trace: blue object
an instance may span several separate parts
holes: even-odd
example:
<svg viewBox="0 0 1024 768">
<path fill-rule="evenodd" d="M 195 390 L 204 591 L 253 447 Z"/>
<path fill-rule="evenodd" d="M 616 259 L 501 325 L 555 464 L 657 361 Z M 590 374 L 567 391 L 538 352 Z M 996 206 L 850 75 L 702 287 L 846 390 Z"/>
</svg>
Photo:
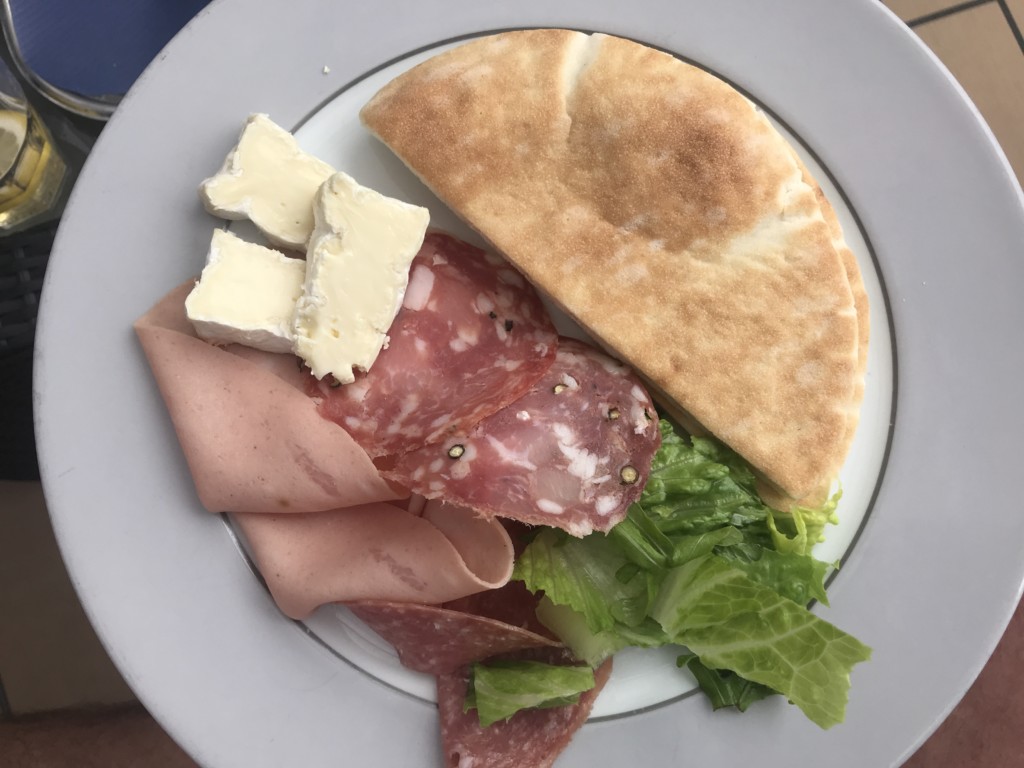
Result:
<svg viewBox="0 0 1024 768">
<path fill-rule="evenodd" d="M 89 97 L 124 94 L 148 64 L 171 38 L 193 17 L 208 4 L 210 0 L 9 0 L 15 33 L 25 62 L 36 75 L 56 87 Z"/>
</svg>

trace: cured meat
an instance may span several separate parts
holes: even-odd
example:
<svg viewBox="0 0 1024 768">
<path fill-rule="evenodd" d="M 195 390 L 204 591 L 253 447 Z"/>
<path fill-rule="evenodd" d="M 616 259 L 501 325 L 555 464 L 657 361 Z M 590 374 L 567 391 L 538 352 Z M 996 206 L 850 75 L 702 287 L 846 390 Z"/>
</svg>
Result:
<svg viewBox="0 0 1024 768">
<path fill-rule="evenodd" d="M 485 728 L 480 727 L 476 710 L 462 711 L 468 684 L 470 668 L 464 667 L 456 672 L 438 676 L 437 691 L 446 768 L 550 768 L 558 756 L 568 745 L 573 735 L 585 722 L 600 691 L 607 681 L 611 671 L 611 659 L 595 670 L 595 688 L 581 694 L 578 703 L 565 707 L 521 710 L 506 721 L 499 721 Z M 545 651 L 527 652 L 531 659 L 552 663 L 565 663 L 565 653 L 552 649 Z"/>
<path fill-rule="evenodd" d="M 637 377 L 630 370 L 583 342 L 562 338 L 554 364 L 522 398 L 481 421 L 469 431 L 400 456 L 382 474 L 429 498 L 438 498 L 474 509 L 486 516 L 503 516 L 529 523 L 559 527 L 578 537 L 596 530 L 607 531 L 625 517 L 629 504 L 637 499 L 648 478 L 653 457 L 661 442 L 656 413 L 651 399 Z"/>
<path fill-rule="evenodd" d="M 135 329 L 168 410 L 202 505 L 211 512 L 309 512 L 407 497 L 408 492 L 384 481 L 367 455 L 343 429 L 321 418 L 297 378 L 296 358 L 237 347 L 218 348 L 197 338 L 184 313 L 184 299 L 195 283 L 191 279 L 169 293 L 135 324 Z"/>
<path fill-rule="evenodd" d="M 355 382 L 340 387 L 309 377 L 311 392 L 323 398 L 320 414 L 344 427 L 372 457 L 405 452 L 470 426 L 521 396 L 552 365 L 558 336 L 536 291 L 502 259 L 443 233 L 430 232 L 412 265 L 409 285 L 401 308 L 389 332 L 389 341 L 368 373 L 358 375 Z"/>
<path fill-rule="evenodd" d="M 495 620 L 556 640 L 556 636 L 537 619 L 536 611 L 541 595 L 530 592 L 522 581 L 514 580 L 497 589 L 479 592 L 445 603 L 442 607 Z"/>
<path fill-rule="evenodd" d="M 434 674 L 450 673 L 472 662 L 527 648 L 560 646 L 558 642 L 508 623 L 441 607 L 379 601 L 364 601 L 347 604 L 350 610 L 397 650 L 402 664 L 412 670 Z"/>
<path fill-rule="evenodd" d="M 435 604 L 504 585 L 512 574 L 513 556 L 511 543 L 500 523 L 480 519 L 471 511 L 433 502 L 419 517 L 391 504 L 372 504 L 312 514 L 237 514 L 233 516 L 251 547 L 255 561 L 279 609 L 290 618 L 301 619 L 325 603 L 373 600 Z"/>
</svg>

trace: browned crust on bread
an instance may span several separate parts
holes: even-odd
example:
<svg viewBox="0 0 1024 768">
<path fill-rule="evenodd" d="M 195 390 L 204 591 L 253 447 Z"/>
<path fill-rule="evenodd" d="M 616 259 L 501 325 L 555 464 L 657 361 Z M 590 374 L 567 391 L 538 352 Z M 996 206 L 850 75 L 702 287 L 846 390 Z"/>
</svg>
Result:
<svg viewBox="0 0 1024 768">
<path fill-rule="evenodd" d="M 859 421 L 861 404 L 863 399 L 867 367 L 870 332 L 870 312 L 869 299 L 857 259 L 845 240 L 842 228 L 835 210 L 807 168 L 794 151 L 794 156 L 801 169 L 804 182 L 813 188 L 824 218 L 828 226 L 833 244 L 842 261 L 850 287 L 857 315 L 858 335 L 857 358 L 857 373 L 851 407 L 847 417 L 847 439 L 852 443 Z M 829 478 L 803 498 L 794 499 L 767 481 L 759 478 L 758 489 L 763 501 L 774 509 L 789 511 L 797 506 L 814 508 L 820 506 L 830 497 L 833 478 Z"/>
<path fill-rule="evenodd" d="M 664 54 L 623 39 L 560 30 L 531 30 L 481 38 L 428 60 L 388 84 L 362 109 L 362 121 L 451 207 L 609 349 L 633 365 L 696 420 L 737 451 L 790 497 L 801 498 L 837 475 L 849 445 L 848 415 L 854 409 L 858 361 L 858 319 L 847 273 L 817 199 L 787 143 L 747 99 L 717 78 Z"/>
<path fill-rule="evenodd" d="M 817 198 L 833 240 L 833 244 L 843 263 L 850 286 L 858 321 L 858 360 L 853 402 L 854 409 L 850 412 L 854 431 L 859 417 L 859 407 L 863 399 L 870 337 L 870 309 L 868 295 L 856 257 L 845 241 L 840 223 L 833 207 L 804 166 L 803 171 L 806 183 L 814 187 Z"/>
</svg>

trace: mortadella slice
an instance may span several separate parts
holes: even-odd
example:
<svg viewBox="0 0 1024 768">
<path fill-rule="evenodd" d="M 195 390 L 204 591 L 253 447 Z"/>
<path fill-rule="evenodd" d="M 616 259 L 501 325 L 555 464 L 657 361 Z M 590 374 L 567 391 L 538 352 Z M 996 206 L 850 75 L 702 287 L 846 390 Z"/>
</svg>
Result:
<svg viewBox="0 0 1024 768">
<path fill-rule="evenodd" d="M 437 675 L 452 672 L 465 665 L 497 655 L 534 647 L 555 647 L 561 644 L 544 636 L 498 620 L 435 606 L 379 601 L 364 601 L 347 604 L 350 610 L 396 649 L 403 666 L 413 670 Z"/>
<path fill-rule="evenodd" d="M 553 364 L 535 385 L 518 400 L 485 419 L 470 430 L 397 457 L 382 474 L 420 494 L 469 507 L 486 516 L 502 516 L 528 523 L 559 527 L 576 536 L 608 530 L 624 518 L 629 505 L 637 499 L 648 478 L 654 454 L 661 443 L 655 407 L 638 378 L 629 369 L 599 351 L 579 341 L 562 338 Z"/>
<path fill-rule="evenodd" d="M 322 604 L 368 600 L 436 604 L 504 585 L 512 575 L 513 549 L 507 533 L 499 523 L 478 518 L 472 511 L 432 502 L 419 517 L 392 504 L 378 503 L 324 512 L 295 515 L 253 514 L 241 513 L 233 516 L 250 546 L 255 562 L 280 610 L 292 619 L 303 619 Z"/>
<path fill-rule="evenodd" d="M 298 376 L 297 358 L 238 348 L 217 348 L 197 338 L 184 314 L 184 299 L 195 283 L 191 280 L 172 291 L 134 325 L 137 334 L 169 412 L 203 506 L 212 512 L 309 512 L 402 498 L 409 494 L 383 480 L 365 452 L 343 429 L 323 419 L 302 388 L 305 379 Z"/>
<path fill-rule="evenodd" d="M 440 232 L 429 232 L 413 264 L 403 305 L 390 329 L 388 342 L 369 371 L 358 375 L 355 382 L 340 387 L 334 382 L 309 379 L 310 392 L 323 398 L 320 409 L 323 416 L 342 425 L 372 457 L 401 453 L 444 438 L 453 431 L 467 428 L 521 396 L 547 371 L 554 358 L 558 337 L 537 292 L 503 259 Z"/>
<path fill-rule="evenodd" d="M 445 768 L 550 768 L 588 717 L 598 695 L 606 683 L 611 671 L 611 659 L 595 670 L 595 687 L 581 694 L 577 704 L 555 708 L 521 710 L 506 721 L 498 721 L 485 728 L 480 727 L 476 710 L 463 711 L 469 680 L 469 666 L 452 673 L 437 676 L 437 696 L 440 713 Z M 530 659 L 552 663 L 570 663 L 565 651 L 557 649 L 526 651 Z"/>
</svg>

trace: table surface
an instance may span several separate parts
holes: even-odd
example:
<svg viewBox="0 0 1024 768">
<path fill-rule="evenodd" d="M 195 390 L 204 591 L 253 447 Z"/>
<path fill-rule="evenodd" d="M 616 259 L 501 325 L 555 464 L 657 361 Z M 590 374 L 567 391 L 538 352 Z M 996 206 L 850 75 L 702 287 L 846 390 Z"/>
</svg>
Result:
<svg viewBox="0 0 1024 768">
<path fill-rule="evenodd" d="M 184 768 L 193 764 L 140 708 L 93 633 L 74 594 L 56 548 L 39 483 L 0 481 L 0 765 L 36 766 L 81 764 L 79 757 L 89 754 L 90 764 L 112 766 L 143 764 Z M 1024 178 L 1024 0 L 889 0 L 887 4 L 930 46 L 962 84 L 994 131 L 1019 179 Z M 1019 680 L 1024 678 L 1024 609 L 1019 605 L 1004 638 L 973 687 L 933 737 L 905 764 L 906 768 L 1000 768 L 1024 765 L 1024 696 L 1018 695 Z"/>
</svg>

